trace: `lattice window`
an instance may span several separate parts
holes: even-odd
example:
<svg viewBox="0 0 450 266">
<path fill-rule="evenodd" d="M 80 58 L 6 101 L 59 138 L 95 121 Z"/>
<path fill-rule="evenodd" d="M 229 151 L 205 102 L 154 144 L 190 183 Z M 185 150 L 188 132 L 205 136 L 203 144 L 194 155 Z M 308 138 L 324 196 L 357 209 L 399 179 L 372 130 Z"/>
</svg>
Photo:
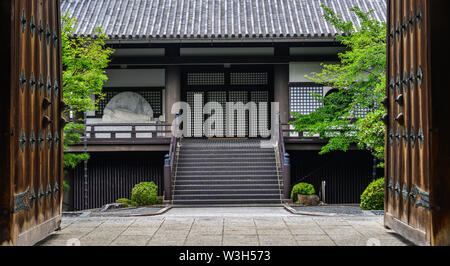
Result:
<svg viewBox="0 0 450 266">
<path fill-rule="evenodd" d="M 221 72 L 223 73 L 188 73 L 187 76 L 187 85 L 191 86 L 194 85 L 203 85 L 201 86 L 210 85 L 225 85 L 225 73 Z"/>
<path fill-rule="evenodd" d="M 204 118 L 203 114 L 204 100 L 204 92 L 194 92 L 190 91 L 192 92 L 187 92 L 187 102 L 190 106 L 191 110 L 190 125 L 191 123 L 192 136 L 197 137 L 202 137 L 203 135 L 203 128 Z M 198 110 L 195 110 L 194 101 L 196 95 L 200 95 L 201 97 L 201 101 Z M 202 119 L 195 119 L 196 116 L 200 117 Z M 200 135 L 195 135 L 196 131 Z"/>
<path fill-rule="evenodd" d="M 234 128 L 232 129 L 236 137 L 243 136 L 247 136 L 248 128 L 248 117 L 247 113 L 243 108 L 241 105 L 235 112 L 234 117 Z M 234 103 L 243 103 L 244 105 L 248 103 L 248 92 L 246 91 L 231 91 L 233 92 L 229 92 L 229 102 Z M 246 115 L 242 118 L 239 118 L 237 114 L 239 112 L 245 112 Z M 240 124 L 246 125 L 242 128 L 237 126 Z"/>
<path fill-rule="evenodd" d="M 150 91 L 133 91 L 141 95 L 151 106 L 154 113 L 154 118 L 158 118 L 159 117 L 163 114 L 162 105 L 162 91 L 160 90 L 154 90 Z M 99 117 L 103 116 L 103 112 L 108 103 L 110 102 L 112 98 L 121 93 L 125 91 L 106 91 L 105 93 L 105 97 L 104 99 L 99 101 L 98 106 L 98 111 L 96 111 L 96 116 Z"/>
<path fill-rule="evenodd" d="M 317 94 L 322 95 L 323 93 L 323 87 L 319 86 L 290 86 L 290 111 L 293 112 L 299 113 L 304 115 L 309 114 L 313 112 L 317 109 L 323 106 L 323 103 L 317 101 L 313 94 Z"/>
<path fill-rule="evenodd" d="M 253 73 L 230 73 L 230 81 L 231 85 L 267 85 L 268 83 L 268 73 L 266 72 L 261 72 L 259 73 L 255 72 L 251 72 Z"/>
<path fill-rule="evenodd" d="M 357 106 L 354 108 L 354 112 L 353 114 L 355 118 L 362 118 L 366 117 L 369 113 L 373 111 L 371 108 L 365 107 Z M 378 108 L 378 104 L 376 102 L 374 105 L 374 109 Z"/>
<path fill-rule="evenodd" d="M 268 91 L 251 91 L 250 96 L 250 101 L 256 103 L 258 107 L 258 119 L 257 123 L 255 123 L 256 128 L 252 128 L 253 132 L 258 132 L 259 128 L 256 126 L 261 123 L 262 128 L 270 130 L 270 119 L 271 119 L 269 110 L 270 110 L 269 94 Z M 264 115 L 260 112 L 264 111 L 260 109 L 259 103 L 267 103 L 267 113 L 268 114 Z"/>
<path fill-rule="evenodd" d="M 227 101 L 227 92 L 225 91 L 211 91 L 207 93 L 207 102 L 215 102 L 220 103 L 223 109 L 223 125 L 222 129 L 225 130 L 226 124 L 225 115 L 226 109 L 225 109 Z M 216 125 L 212 125 L 212 128 L 213 130 L 217 128 Z M 225 131 L 223 131 L 223 136 L 225 135 Z"/>
</svg>

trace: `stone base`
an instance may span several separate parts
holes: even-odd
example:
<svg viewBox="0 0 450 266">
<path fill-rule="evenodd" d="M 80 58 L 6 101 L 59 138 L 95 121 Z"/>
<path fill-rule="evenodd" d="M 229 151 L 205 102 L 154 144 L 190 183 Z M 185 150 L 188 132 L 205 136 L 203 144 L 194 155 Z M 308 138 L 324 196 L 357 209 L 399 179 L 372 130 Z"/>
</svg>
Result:
<svg viewBox="0 0 450 266">
<path fill-rule="evenodd" d="M 300 205 L 307 206 L 317 206 L 320 204 L 320 200 L 318 196 L 316 195 L 298 195 L 298 202 Z"/>
</svg>

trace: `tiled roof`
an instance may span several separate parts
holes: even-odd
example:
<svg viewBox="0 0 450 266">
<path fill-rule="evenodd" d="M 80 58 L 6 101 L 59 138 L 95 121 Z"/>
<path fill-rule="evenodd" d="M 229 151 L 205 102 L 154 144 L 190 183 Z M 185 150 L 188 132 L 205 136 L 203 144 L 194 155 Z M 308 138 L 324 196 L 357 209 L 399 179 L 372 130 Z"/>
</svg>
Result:
<svg viewBox="0 0 450 266">
<path fill-rule="evenodd" d="M 243 39 L 256 40 L 310 38 L 308 39 L 332 38 L 337 33 L 336 29 L 324 20 L 321 4 L 325 4 L 333 9 L 346 20 L 350 20 L 359 26 L 359 21 L 349 9 L 358 5 L 363 11 L 374 10 L 375 19 L 386 21 L 386 0 L 62 0 L 61 9 L 63 14 L 69 12 L 71 16 L 76 18 L 78 23 L 75 35 L 92 35 L 96 27 L 101 27 L 108 36 L 113 39 L 154 40 L 208 40 L 212 39 L 227 40 Z"/>
</svg>

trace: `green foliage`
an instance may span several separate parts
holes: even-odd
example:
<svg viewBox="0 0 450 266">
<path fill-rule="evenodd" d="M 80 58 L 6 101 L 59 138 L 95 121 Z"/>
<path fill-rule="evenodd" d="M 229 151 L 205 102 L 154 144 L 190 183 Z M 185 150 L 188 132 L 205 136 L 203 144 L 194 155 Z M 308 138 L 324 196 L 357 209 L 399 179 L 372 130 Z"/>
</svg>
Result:
<svg viewBox="0 0 450 266">
<path fill-rule="evenodd" d="M 126 208 L 133 207 L 137 205 L 136 203 L 130 200 L 125 198 L 121 198 L 121 199 L 116 200 L 116 204 L 117 203 L 123 204 L 123 207 Z"/>
<path fill-rule="evenodd" d="M 133 188 L 131 197 L 131 201 L 135 203 L 139 206 L 157 205 L 162 203 L 162 197 L 158 197 L 157 194 L 158 188 L 154 182 L 140 182 L 142 183 L 138 184 Z"/>
<path fill-rule="evenodd" d="M 96 110 L 96 102 L 104 98 L 102 91 L 103 84 L 107 79 L 105 69 L 110 61 L 110 56 L 114 53 L 113 49 L 105 47 L 106 36 L 100 28 L 95 29 L 93 33 L 96 37 L 95 38 L 87 37 L 73 37 L 74 29 L 77 23 L 75 19 L 70 18 L 69 14 L 62 17 L 62 61 L 64 70 L 63 75 L 63 81 L 64 85 L 63 96 L 65 102 L 73 109 L 79 112 Z M 92 99 L 92 96 L 96 96 L 96 100 Z"/>
<path fill-rule="evenodd" d="M 63 166 L 65 170 L 73 169 L 79 164 L 86 160 L 90 160 L 90 155 L 82 153 L 68 153 L 67 151 L 69 150 L 68 146 L 76 144 L 81 141 L 81 135 L 79 132 L 84 130 L 84 125 L 82 124 L 68 123 L 64 129 L 64 151 L 65 151 L 64 155 Z"/>
<path fill-rule="evenodd" d="M 362 149 L 368 149 L 379 159 L 384 160 L 384 124 L 379 120 L 385 113 L 384 107 L 380 103 L 385 96 L 386 42 L 385 44 L 386 34 L 385 23 L 372 18 L 372 11 L 364 13 L 357 7 L 350 9 L 361 21 L 361 25 L 358 29 L 350 22 L 345 21 L 331 9 L 323 5 L 325 13 L 325 19 L 338 29 L 346 33 L 335 37 L 347 48 L 345 52 L 339 54 L 340 62 L 336 64 L 322 64 L 323 69 L 321 73 L 313 73 L 307 77 L 313 82 L 334 88 L 337 91 L 326 96 L 320 95 L 313 95 L 323 106 L 310 114 L 304 115 L 297 113 L 292 114 L 296 121 L 292 123 L 297 131 L 304 132 L 307 137 L 319 134 L 320 138 L 328 140 L 320 154 L 338 150 L 347 151 L 351 144 L 357 144 Z M 367 117 L 360 119 L 355 110 L 366 109 L 371 111 Z"/>
<path fill-rule="evenodd" d="M 297 183 L 293 188 L 291 192 L 291 197 L 295 202 L 297 199 L 299 194 L 300 195 L 313 195 L 316 193 L 313 185 L 306 183 Z"/>
<path fill-rule="evenodd" d="M 356 124 L 358 137 L 358 146 L 361 148 L 366 148 L 372 151 L 372 154 L 376 157 L 381 161 L 384 161 L 385 147 L 385 126 L 381 119 L 385 112 L 385 111 L 380 109 L 369 114 L 365 117 L 358 120 Z M 384 167 L 384 162 L 378 166 Z"/>
<path fill-rule="evenodd" d="M 64 181 L 63 182 L 63 191 L 66 192 L 70 190 L 70 186 Z"/>
<path fill-rule="evenodd" d="M 67 12 L 62 18 L 62 53 L 63 75 L 63 99 L 69 108 L 64 115 L 70 118 L 70 113 L 74 116 L 80 112 L 96 110 L 96 105 L 98 101 L 104 98 L 102 91 L 103 85 L 107 78 L 105 69 L 110 61 L 110 56 L 113 54 L 114 50 L 105 47 L 105 40 L 107 39 L 100 28 L 95 30 L 96 38 L 86 37 L 73 37 L 76 20 L 71 18 Z M 81 120 L 77 120 L 69 123 L 64 129 L 64 154 L 63 163 L 66 175 L 67 170 L 73 169 L 82 162 L 89 159 L 89 154 L 68 153 L 69 145 L 73 145 L 81 142 L 81 132 L 85 131 Z"/>
<path fill-rule="evenodd" d="M 366 210 L 384 210 L 384 178 L 380 178 L 380 179 L 374 181 L 370 184 L 368 186 L 361 196 L 361 209 Z"/>
</svg>

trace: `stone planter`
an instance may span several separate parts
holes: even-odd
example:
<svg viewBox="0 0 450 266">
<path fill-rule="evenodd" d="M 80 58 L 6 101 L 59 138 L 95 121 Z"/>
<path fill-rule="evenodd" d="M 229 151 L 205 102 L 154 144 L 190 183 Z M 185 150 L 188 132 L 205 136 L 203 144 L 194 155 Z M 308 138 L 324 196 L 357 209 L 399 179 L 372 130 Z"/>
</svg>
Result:
<svg viewBox="0 0 450 266">
<path fill-rule="evenodd" d="M 318 196 L 316 195 L 300 195 L 299 193 L 298 197 L 298 201 L 300 205 L 309 206 L 317 206 L 320 204 L 320 200 Z"/>
</svg>

